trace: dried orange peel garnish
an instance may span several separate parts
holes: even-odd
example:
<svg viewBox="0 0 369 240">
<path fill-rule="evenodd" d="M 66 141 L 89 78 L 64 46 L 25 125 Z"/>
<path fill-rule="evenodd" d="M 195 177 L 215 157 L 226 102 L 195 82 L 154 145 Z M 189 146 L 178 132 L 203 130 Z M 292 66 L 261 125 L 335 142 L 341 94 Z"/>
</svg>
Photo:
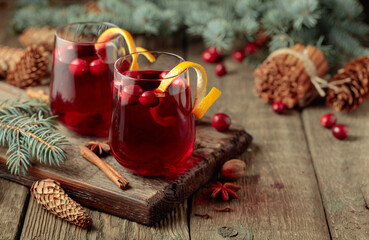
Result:
<svg viewBox="0 0 369 240">
<path fill-rule="evenodd" d="M 213 87 L 210 92 L 206 96 L 207 79 L 207 75 L 205 69 L 200 65 L 196 63 L 186 61 L 181 63 L 180 63 L 169 72 L 161 82 L 158 88 L 158 91 L 165 92 L 170 85 L 177 77 L 179 75 L 185 71 L 189 68 L 193 68 L 196 72 L 197 76 L 197 85 L 196 94 L 195 98 L 194 105 L 192 112 L 195 116 L 201 119 L 206 112 L 209 108 L 217 99 L 221 95 L 221 91 Z"/>
<path fill-rule="evenodd" d="M 105 44 L 101 44 L 102 42 L 106 42 L 114 38 L 115 36 L 120 35 L 125 39 L 128 48 L 129 54 L 135 53 L 137 52 L 141 52 L 140 54 L 144 55 L 150 62 L 154 62 L 155 61 L 155 57 L 145 49 L 140 47 L 136 47 L 136 45 L 133 39 L 131 34 L 127 31 L 123 29 L 119 28 L 110 28 L 106 30 L 99 36 L 99 37 L 96 44 L 95 45 L 95 49 L 98 53 L 102 48 L 105 48 Z M 139 66 L 137 60 L 138 54 L 133 54 L 132 57 L 132 63 L 130 69 L 131 70 L 139 70 Z"/>
</svg>

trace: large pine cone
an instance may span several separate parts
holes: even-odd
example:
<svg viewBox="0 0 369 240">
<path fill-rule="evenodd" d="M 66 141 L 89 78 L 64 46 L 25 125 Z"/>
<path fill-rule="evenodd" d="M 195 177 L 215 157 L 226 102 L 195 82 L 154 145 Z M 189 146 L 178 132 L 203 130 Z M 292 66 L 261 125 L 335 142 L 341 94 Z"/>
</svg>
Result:
<svg viewBox="0 0 369 240">
<path fill-rule="evenodd" d="M 45 209 L 51 213 L 71 223 L 84 228 L 88 227 L 92 224 L 92 220 L 85 211 L 82 206 L 70 198 L 64 191 L 61 187 L 59 182 L 51 179 L 43 179 L 45 180 L 35 181 L 30 190 L 33 195 L 34 199 Z"/>
<path fill-rule="evenodd" d="M 48 57 L 48 53 L 43 46 L 34 45 L 29 47 L 25 49 L 18 60 L 15 56 L 11 60 L 12 63 L 9 67 L 8 73 L 6 77 L 7 83 L 15 86 L 21 88 L 26 88 L 30 86 L 34 86 L 39 85 L 41 81 L 45 75 L 47 71 L 49 63 Z M 0 54 L 2 49 L 0 47 Z"/>
<path fill-rule="evenodd" d="M 329 106 L 335 111 L 349 111 L 357 108 L 369 96 L 369 57 L 364 56 L 356 59 L 353 61 L 346 64 L 340 72 L 333 77 L 332 81 L 337 81 L 346 79 L 350 79 L 351 81 L 338 85 L 338 90 L 328 89 L 326 101 Z"/>
<path fill-rule="evenodd" d="M 282 101 L 288 108 L 292 108 L 298 105 L 301 107 L 308 105 L 317 95 L 316 89 L 312 83 L 303 63 L 298 57 L 286 53 L 284 54 L 279 54 L 268 58 L 259 66 L 255 69 L 254 74 L 255 79 L 254 92 L 259 98 L 265 102 Z M 310 60 L 314 63 L 318 77 L 322 77 L 328 72 L 328 64 L 322 52 L 316 48 L 311 46 L 306 47 L 300 44 L 296 44 L 292 49 L 297 52 L 301 53 L 305 52 Z"/>
<path fill-rule="evenodd" d="M 55 30 L 55 28 L 49 27 L 30 27 L 26 29 L 25 29 L 19 37 L 19 41 L 25 46 L 40 45 L 42 45 L 46 50 L 51 52 L 53 49 Z"/>
</svg>

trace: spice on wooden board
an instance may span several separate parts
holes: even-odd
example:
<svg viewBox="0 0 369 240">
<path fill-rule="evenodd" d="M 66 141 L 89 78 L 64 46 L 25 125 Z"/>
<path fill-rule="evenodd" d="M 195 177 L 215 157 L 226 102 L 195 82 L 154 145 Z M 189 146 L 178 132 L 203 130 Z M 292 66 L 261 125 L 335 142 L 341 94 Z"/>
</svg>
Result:
<svg viewBox="0 0 369 240">
<path fill-rule="evenodd" d="M 111 150 L 110 148 L 109 141 L 107 140 L 105 141 L 100 142 L 98 141 L 92 141 L 88 142 L 85 146 L 91 150 L 93 152 L 100 157 L 106 155 L 110 154 Z"/>
<path fill-rule="evenodd" d="M 115 183 L 120 189 L 124 190 L 128 188 L 129 187 L 129 183 L 127 179 L 126 179 L 122 176 L 114 169 L 108 164 L 104 161 L 100 159 L 97 155 L 85 146 L 81 145 L 80 146 L 80 152 L 81 156 L 82 156 L 89 161 L 94 164 L 103 171 L 105 175 Z"/>
<path fill-rule="evenodd" d="M 241 187 L 237 185 L 232 183 L 227 182 L 223 184 L 221 182 L 217 181 L 215 184 L 211 184 L 209 188 L 205 191 L 202 193 L 206 194 L 210 194 L 210 197 L 216 199 L 214 198 L 218 198 L 220 196 L 223 201 L 227 201 L 230 200 L 230 197 L 234 199 L 238 199 L 238 195 L 234 192 L 237 192 L 240 188 Z"/>
</svg>

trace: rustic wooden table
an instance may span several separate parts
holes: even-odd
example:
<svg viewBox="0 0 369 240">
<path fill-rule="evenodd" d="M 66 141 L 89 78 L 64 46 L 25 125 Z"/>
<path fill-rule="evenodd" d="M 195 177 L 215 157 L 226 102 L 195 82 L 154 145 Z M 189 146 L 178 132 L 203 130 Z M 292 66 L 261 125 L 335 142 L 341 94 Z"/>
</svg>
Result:
<svg viewBox="0 0 369 240">
<path fill-rule="evenodd" d="M 224 92 L 221 97 L 208 113 L 225 112 L 231 116 L 233 121 L 243 125 L 247 131 L 253 135 L 254 141 L 250 149 L 241 156 L 247 163 L 247 177 L 237 182 L 242 186 L 239 200 L 234 200 L 228 204 L 237 211 L 228 213 L 213 212 L 213 207 L 223 207 L 226 203 L 206 200 L 201 194 L 202 188 L 157 225 L 152 228 L 94 210 L 87 210 L 95 222 L 90 230 L 84 230 L 61 220 L 43 210 L 30 196 L 28 188 L 0 178 L 0 239 L 166 239 L 320 239 L 369 239 L 369 120 L 369 100 L 358 109 L 348 114 L 338 114 L 339 121 L 350 128 L 350 138 L 344 141 L 339 141 L 333 138 L 330 131 L 322 129 L 319 124 L 319 117 L 330 110 L 324 106 L 313 106 L 300 111 L 294 110 L 278 116 L 272 112 L 270 106 L 261 102 L 252 92 L 253 84 L 252 67 L 237 63 L 228 55 L 224 60 L 229 73 L 220 79 L 214 75 L 214 65 L 204 64 L 209 76 L 210 86 L 215 86 Z M 165 41 L 145 40 L 139 44 L 149 49 L 164 50 L 177 53 L 192 61 L 202 63 L 200 55 L 205 46 L 199 41 L 189 41 L 184 37 L 179 41 Z M 20 46 L 15 37 L 7 34 L 7 20 L 11 13 L 11 3 L 0 8 L 0 41 L 1 45 Z M 210 219 L 196 218 L 195 213 L 212 215 Z"/>
</svg>

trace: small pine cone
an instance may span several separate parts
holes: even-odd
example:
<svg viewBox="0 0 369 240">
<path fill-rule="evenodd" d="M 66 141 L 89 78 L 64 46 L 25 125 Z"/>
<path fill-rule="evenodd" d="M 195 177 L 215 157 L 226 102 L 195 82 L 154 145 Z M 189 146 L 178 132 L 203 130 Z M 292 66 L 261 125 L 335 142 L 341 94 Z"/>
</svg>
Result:
<svg viewBox="0 0 369 240">
<path fill-rule="evenodd" d="M 19 48 L 15 48 L 4 46 L 0 46 L 0 56 L 2 60 L 6 62 L 8 69 L 7 67 L 7 71 L 10 70 L 14 69 L 17 62 L 19 62 L 20 59 L 24 53 L 24 49 Z"/>
<path fill-rule="evenodd" d="M 6 77 L 8 68 L 8 65 L 6 61 L 2 59 L 0 59 L 0 77 Z"/>
<path fill-rule="evenodd" d="M 19 37 L 19 41 L 25 46 L 40 45 L 42 45 L 46 50 L 51 52 L 53 49 L 55 30 L 55 28 L 49 27 L 30 27 L 25 29 Z"/>
<path fill-rule="evenodd" d="M 101 10 L 98 5 L 95 1 L 89 1 L 84 4 L 84 5 L 86 8 L 88 12 L 96 13 L 100 13 L 101 11 Z"/>
<path fill-rule="evenodd" d="M 45 209 L 51 213 L 71 223 L 81 227 L 86 228 L 92 224 L 92 220 L 85 211 L 82 206 L 70 198 L 64 191 L 61 187 L 59 182 L 51 179 L 44 179 L 39 181 L 34 182 L 30 189 L 31 193 L 36 201 Z"/>
<path fill-rule="evenodd" d="M 338 89 L 339 90 L 329 89 L 327 93 L 326 103 L 335 111 L 350 111 L 355 109 L 360 106 L 360 104 L 364 102 L 365 99 L 369 97 L 369 57 L 364 56 L 356 59 L 353 61 L 346 64 L 340 72 L 333 77 L 332 82 L 339 81 L 346 79 L 351 80 L 337 85 Z"/>
<path fill-rule="evenodd" d="M 32 45 L 34 46 L 27 47 L 23 52 L 23 54 L 20 58 L 15 64 L 14 66 L 10 66 L 6 79 L 8 84 L 10 84 L 20 88 L 26 88 L 26 87 L 39 85 L 41 81 L 45 75 L 47 71 L 49 62 L 48 57 L 48 53 L 43 46 Z"/>
<path fill-rule="evenodd" d="M 256 33 L 254 37 L 254 41 L 257 45 L 262 46 L 266 45 L 271 39 L 267 34 L 266 36 L 266 30 L 262 30 L 264 29 L 260 30 Z"/>
</svg>

